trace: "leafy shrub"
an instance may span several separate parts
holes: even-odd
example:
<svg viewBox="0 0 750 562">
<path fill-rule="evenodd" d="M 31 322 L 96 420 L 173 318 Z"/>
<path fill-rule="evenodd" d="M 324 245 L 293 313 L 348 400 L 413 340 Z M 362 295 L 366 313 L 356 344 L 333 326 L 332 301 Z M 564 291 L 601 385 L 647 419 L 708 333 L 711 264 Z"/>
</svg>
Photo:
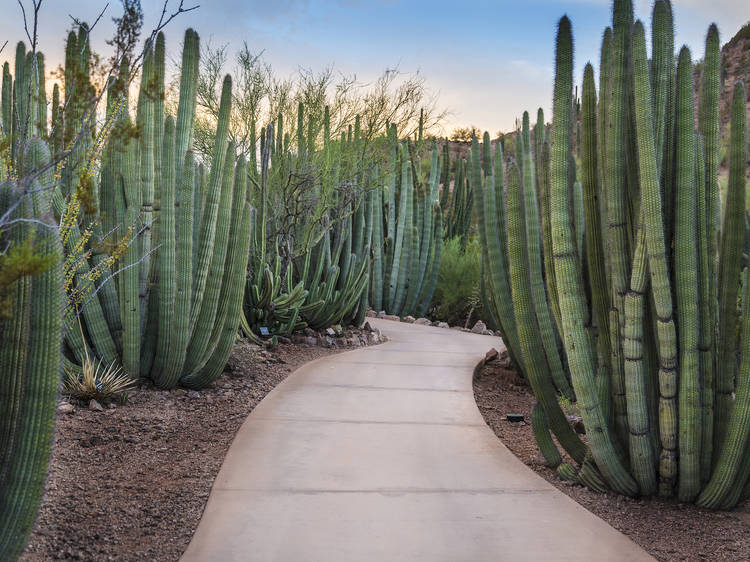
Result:
<svg viewBox="0 0 750 562">
<path fill-rule="evenodd" d="M 476 236 L 471 238 L 463 250 L 460 237 L 444 241 L 437 285 L 433 298 L 431 311 L 434 318 L 447 322 L 453 325 L 469 325 L 481 317 L 479 289 L 480 283 L 480 274 L 481 250 Z"/>
</svg>

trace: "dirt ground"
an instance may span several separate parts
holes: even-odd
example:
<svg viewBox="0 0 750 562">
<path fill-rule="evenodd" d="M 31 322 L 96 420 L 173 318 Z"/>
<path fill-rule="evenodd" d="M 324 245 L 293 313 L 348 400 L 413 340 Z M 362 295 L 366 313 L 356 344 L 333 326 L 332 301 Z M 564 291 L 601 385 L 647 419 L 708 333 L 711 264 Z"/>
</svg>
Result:
<svg viewBox="0 0 750 562">
<path fill-rule="evenodd" d="M 746 501 L 733 511 L 723 512 L 711 511 L 670 501 L 630 499 L 612 493 L 598 494 L 576 484 L 561 481 L 556 472 L 547 466 L 537 447 L 530 423 L 531 413 L 535 400 L 529 386 L 501 359 L 485 365 L 478 373 L 474 382 L 475 398 L 485 420 L 499 438 L 519 459 L 577 502 L 625 534 L 659 560 L 750 560 L 750 501 Z M 505 420 L 506 413 L 521 413 L 529 423 L 512 423 Z"/>
<path fill-rule="evenodd" d="M 132 392 L 126 405 L 105 408 L 102 412 L 92 411 L 85 405 L 76 405 L 74 413 L 58 415 L 55 443 L 46 492 L 34 530 L 22 561 L 75 560 L 97 561 L 114 560 L 175 561 L 184 552 L 197 526 L 214 480 L 235 434 L 247 416 L 263 397 L 300 365 L 313 359 L 348 349 L 346 343 L 337 349 L 297 344 L 279 344 L 271 352 L 246 343 L 238 343 L 223 374 L 211 387 L 196 394 L 185 390 L 161 391 L 145 388 Z"/>
</svg>

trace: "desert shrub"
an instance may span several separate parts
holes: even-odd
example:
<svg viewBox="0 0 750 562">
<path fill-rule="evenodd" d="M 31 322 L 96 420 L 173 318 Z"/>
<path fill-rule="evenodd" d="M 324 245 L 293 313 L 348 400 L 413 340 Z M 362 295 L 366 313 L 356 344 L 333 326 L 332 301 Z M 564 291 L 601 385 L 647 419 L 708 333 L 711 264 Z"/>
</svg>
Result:
<svg viewBox="0 0 750 562">
<path fill-rule="evenodd" d="M 481 308 L 479 291 L 481 251 L 476 237 L 472 237 L 463 250 L 460 237 L 444 241 L 437 285 L 432 301 L 431 312 L 434 318 L 447 322 L 452 325 L 466 325 L 472 323 L 481 317 Z"/>
</svg>

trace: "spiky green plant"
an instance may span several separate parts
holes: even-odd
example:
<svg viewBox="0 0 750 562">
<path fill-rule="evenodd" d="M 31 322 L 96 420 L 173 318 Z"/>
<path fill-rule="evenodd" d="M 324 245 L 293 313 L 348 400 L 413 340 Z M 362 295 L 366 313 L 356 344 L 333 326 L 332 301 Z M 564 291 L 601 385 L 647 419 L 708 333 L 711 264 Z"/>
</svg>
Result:
<svg viewBox="0 0 750 562">
<path fill-rule="evenodd" d="M 518 200 L 518 168 L 510 163 L 504 217 L 507 230 L 507 252 L 497 249 L 497 236 L 484 236 L 486 268 L 497 312 L 508 294 L 505 270 L 509 272 L 513 314 L 497 314 L 510 352 L 520 354 L 520 364 L 540 402 L 533 417 L 539 446 L 553 465 L 560 464 L 548 430 L 556 433 L 553 398 L 558 390 L 553 371 L 541 365 L 539 350 L 544 348 L 539 314 L 529 315 L 533 279 L 525 271 L 536 269 L 527 237 L 541 238 L 548 313 L 559 307 L 558 329 L 576 401 L 584 419 L 588 441 L 573 465 L 560 469 L 560 475 L 599 491 L 610 489 L 626 495 L 676 495 L 679 500 L 713 508 L 734 506 L 749 489 L 750 465 L 746 453 L 750 424 L 747 414 L 750 310 L 742 260 L 746 234 L 743 202 L 747 164 L 746 97 L 743 84 L 736 84 L 732 109 L 730 175 L 723 226 L 718 230 L 717 168 L 719 45 L 716 26 L 709 28 L 698 106 L 699 133 L 695 132 L 694 70 L 689 50 L 683 47 L 674 65 L 672 7 L 667 0 L 657 0 L 653 9 L 653 57 L 648 60 L 644 25 L 634 21 L 631 1 L 615 0 L 612 31 L 604 36 L 598 101 L 591 64 L 585 67 L 580 112 L 580 147 L 583 218 L 579 209 L 570 140 L 573 83 L 572 32 L 568 18 L 559 20 L 551 148 L 548 166 L 542 129 L 537 127 L 534 155 L 539 195 Z M 485 204 L 478 220 L 485 229 L 500 215 L 496 205 Z M 524 146 L 524 186 L 533 184 L 527 178 L 528 149 Z M 551 230 L 551 244 L 545 242 L 545 220 Z M 539 201 L 542 217 L 529 213 Z M 513 318 L 516 332 L 507 332 Z"/>
</svg>

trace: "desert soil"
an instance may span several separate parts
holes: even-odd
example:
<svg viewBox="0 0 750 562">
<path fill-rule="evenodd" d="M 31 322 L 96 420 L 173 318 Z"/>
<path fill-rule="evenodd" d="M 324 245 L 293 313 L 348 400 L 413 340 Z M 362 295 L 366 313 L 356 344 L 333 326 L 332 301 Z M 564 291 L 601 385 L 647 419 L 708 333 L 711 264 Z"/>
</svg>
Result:
<svg viewBox="0 0 750 562">
<path fill-rule="evenodd" d="M 54 448 L 45 495 L 35 527 L 22 561 L 75 560 L 97 561 L 122 560 L 176 561 L 182 555 L 195 531 L 215 478 L 235 434 L 249 413 L 272 389 L 303 363 L 347 349 L 346 344 L 334 349 L 295 344 L 279 344 L 271 351 L 246 343 L 238 343 L 222 376 L 210 387 L 197 393 L 182 390 L 166 391 L 144 388 L 131 392 L 127 404 L 106 406 L 103 412 L 92 411 L 85 405 L 76 405 L 74 413 L 58 415 Z"/>
<path fill-rule="evenodd" d="M 509 448 L 520 460 L 581 505 L 629 537 L 659 560 L 750 560 L 750 501 L 746 501 L 733 511 L 717 512 L 659 499 L 648 500 L 627 498 L 612 493 L 600 494 L 576 484 L 560 480 L 555 471 L 547 466 L 537 447 L 530 423 L 512 423 L 505 420 L 506 413 L 521 413 L 529 421 L 535 400 L 528 386 L 501 356 L 499 360 L 491 361 L 479 370 L 474 382 L 475 398 L 485 420 L 505 446 Z"/>
</svg>

